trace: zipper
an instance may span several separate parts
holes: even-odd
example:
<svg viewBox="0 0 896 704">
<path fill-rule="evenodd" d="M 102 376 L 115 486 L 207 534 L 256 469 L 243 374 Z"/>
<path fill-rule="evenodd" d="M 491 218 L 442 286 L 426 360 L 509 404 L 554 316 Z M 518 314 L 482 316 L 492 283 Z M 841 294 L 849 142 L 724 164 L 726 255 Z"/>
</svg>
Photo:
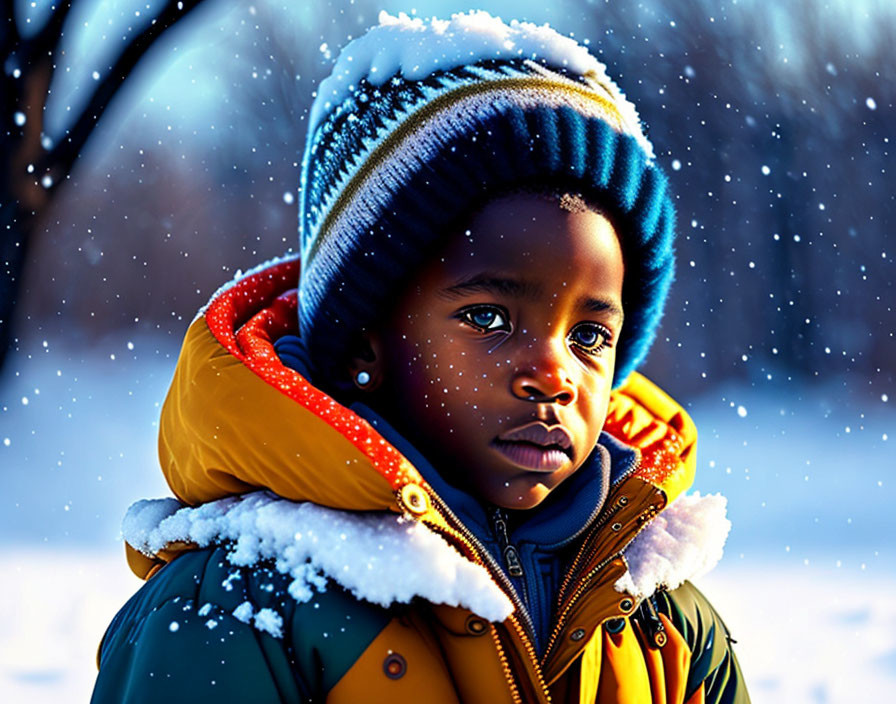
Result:
<svg viewBox="0 0 896 704">
<path fill-rule="evenodd" d="M 534 646 L 534 625 L 513 584 L 482 543 L 459 519 L 437 494 L 429 492 L 430 499 L 446 519 L 455 534 L 447 537 L 461 538 L 477 559 L 487 567 L 492 577 L 499 583 L 514 605 L 514 612 L 507 618 L 522 643 L 536 676 L 537 684 L 546 702 L 552 701 L 542 674 L 538 656 Z M 495 639 L 501 661 L 511 689 L 511 695 L 515 702 L 522 702 L 509 660 L 497 634 Z M 438 526 L 432 525 L 436 530 L 440 530 Z"/>
<path fill-rule="evenodd" d="M 623 546 L 592 569 L 582 578 L 578 578 L 579 565 L 589 562 L 597 548 L 593 546 L 583 545 L 573 562 L 565 577 L 558 594 L 558 608 L 564 603 L 564 594 L 575 577 L 578 584 L 571 596 L 565 600 L 566 604 L 559 613 L 541 659 L 541 665 L 546 664 L 550 656 L 559 636 L 565 625 L 565 621 L 573 607 L 587 588 L 592 578 L 609 564 L 628 547 L 638 534 L 648 525 L 646 520 L 633 534 Z M 593 527 L 591 532 L 596 532 L 606 524 L 622 507 L 615 502 L 612 507 L 600 517 Z M 619 477 L 613 485 L 615 487 L 634 474 L 640 466 L 641 457 L 640 453 L 627 471 Z M 583 559 L 587 553 L 587 559 Z"/>
<path fill-rule="evenodd" d="M 586 555 L 590 560 L 595 548 L 589 549 L 587 540 L 579 550 L 570 566 L 558 591 L 557 598 L 557 609 L 563 605 L 565 593 L 573 579 L 577 574 L 580 565 Z M 592 534 L 605 525 L 621 508 L 617 501 L 599 516 L 593 524 L 588 525 Z M 609 497 L 614 489 L 631 476 L 636 473 L 640 466 L 641 457 L 640 451 L 627 470 L 621 474 L 611 486 L 608 496 Z M 606 509 L 606 503 L 599 508 Z"/>
<path fill-rule="evenodd" d="M 507 517 L 505 511 L 498 507 L 494 507 L 489 510 L 493 530 L 498 540 L 508 573 L 512 577 L 523 577 L 524 573 L 523 567 L 517 550 L 514 545 L 510 542 L 507 524 Z"/>
<path fill-rule="evenodd" d="M 562 541 L 549 547 L 554 548 L 562 547 L 571 543 L 578 539 L 581 535 L 593 527 L 593 523 L 605 506 L 604 502 L 594 506 L 587 520 L 583 523 L 582 527 L 573 534 Z M 616 480 L 609 488 L 607 494 L 609 496 L 611 490 L 634 471 L 640 459 L 640 451 L 630 465 Z"/>
<path fill-rule="evenodd" d="M 494 644 L 496 648 L 505 678 L 509 685 L 510 689 L 511 698 L 514 704 L 524 704 L 510 664 L 510 662 L 499 635 L 495 629 L 492 633 Z"/>
<path fill-rule="evenodd" d="M 520 615 L 528 631 L 526 638 L 534 641 L 534 625 L 515 587 L 505 574 L 503 570 L 486 548 L 479 540 L 459 519 L 440 497 L 431 492 L 430 496 L 433 502 L 452 525 L 454 529 L 473 549 L 474 555 L 490 569 L 491 575 L 507 593 L 516 610 Z"/>
<path fill-rule="evenodd" d="M 629 541 L 617 552 L 607 558 L 587 573 L 573 593 L 556 622 L 555 627 L 550 637 L 543 656 L 541 660 L 541 664 L 546 664 L 548 659 L 560 633 L 565 625 L 565 621 L 576 602 L 587 589 L 588 585 L 595 575 L 612 562 L 615 557 L 622 552 L 641 531 L 645 527 L 643 526 L 636 531 Z"/>
<path fill-rule="evenodd" d="M 507 619 L 523 645 L 537 679 L 537 685 L 547 703 L 551 701 L 549 691 L 543 677 L 542 665 L 546 663 L 572 607 L 585 590 L 585 585 L 629 545 L 647 524 L 643 524 L 617 553 L 610 556 L 588 572 L 568 601 L 557 621 L 549 639 L 543 657 L 539 658 L 534 646 L 534 625 L 513 584 L 482 543 L 460 520 L 438 495 L 433 492 L 428 492 L 431 500 L 445 518 L 454 534 L 447 533 L 447 537 L 461 540 L 478 560 L 488 568 L 492 576 L 504 590 L 514 606 L 514 613 Z M 513 702 L 522 702 L 509 660 L 500 641 L 500 637 L 496 634 L 495 641 L 499 656 L 510 688 Z M 579 568 L 587 549 L 589 560 L 596 548 L 583 545 L 567 573 L 558 593 L 558 607 L 562 602 L 562 597 Z M 611 490 L 636 473 L 641 463 L 640 451 L 629 468 L 616 479 L 611 486 Z M 610 509 L 598 518 L 591 531 L 598 531 L 621 507 L 615 503 Z M 506 517 L 502 524 L 506 536 Z M 435 529 L 444 532 L 438 525 L 432 525 Z M 518 561 L 519 556 L 513 548 Z"/>
</svg>

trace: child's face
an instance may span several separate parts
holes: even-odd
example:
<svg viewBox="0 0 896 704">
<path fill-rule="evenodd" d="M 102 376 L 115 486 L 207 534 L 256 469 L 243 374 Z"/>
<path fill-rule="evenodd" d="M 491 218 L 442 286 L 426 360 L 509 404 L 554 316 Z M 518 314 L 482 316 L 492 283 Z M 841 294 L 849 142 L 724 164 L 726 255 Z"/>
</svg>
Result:
<svg viewBox="0 0 896 704">
<path fill-rule="evenodd" d="M 436 467 L 446 480 L 481 499 L 506 508 L 531 509 L 581 466 L 593 449 L 604 424 L 614 372 L 615 344 L 622 327 L 623 258 L 616 234 L 608 219 L 592 211 L 572 212 L 544 197 L 520 194 L 492 201 L 474 216 L 467 232 L 456 233 L 446 250 L 410 283 L 389 326 L 371 338 L 380 368 L 380 385 L 370 400 Z"/>
</svg>

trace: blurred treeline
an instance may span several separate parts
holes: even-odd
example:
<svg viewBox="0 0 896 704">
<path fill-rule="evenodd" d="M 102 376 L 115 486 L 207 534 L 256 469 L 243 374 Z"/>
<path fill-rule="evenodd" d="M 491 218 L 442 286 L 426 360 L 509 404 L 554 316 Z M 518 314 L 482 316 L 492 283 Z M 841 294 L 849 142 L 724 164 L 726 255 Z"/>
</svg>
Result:
<svg viewBox="0 0 896 704">
<path fill-rule="evenodd" d="M 541 8 L 535 3 L 480 3 L 496 14 L 544 23 L 588 41 L 638 108 L 679 199 L 678 278 L 647 371 L 675 393 L 703 389 L 734 377 L 764 384 L 836 379 L 879 394 L 893 384 L 894 314 L 893 178 L 896 6 L 890 2 L 792 2 L 673 0 L 642 2 L 614 0 Z M 104 120 L 43 225 L 32 251 L 17 329 L 22 346 L 44 339 L 97 340 L 110 333 L 158 332 L 178 340 L 198 307 L 233 273 L 292 248 L 296 244 L 297 187 L 307 113 L 315 86 L 328 70 L 339 46 L 375 21 L 380 6 L 394 12 L 406 8 L 395 2 L 293 7 L 260 0 L 252 6 L 228 0 L 208 0 L 214 9 L 190 19 L 163 41 Z M 418 14 L 446 14 L 466 8 L 456 3 L 417 2 Z M 186 87 L 175 96 L 163 86 L 177 78 Z"/>
</svg>

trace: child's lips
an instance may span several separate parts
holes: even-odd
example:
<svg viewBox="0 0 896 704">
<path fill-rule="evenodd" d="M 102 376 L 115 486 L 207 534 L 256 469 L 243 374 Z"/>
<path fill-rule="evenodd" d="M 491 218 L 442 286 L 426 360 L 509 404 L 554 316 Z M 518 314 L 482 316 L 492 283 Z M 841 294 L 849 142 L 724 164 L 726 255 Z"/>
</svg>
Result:
<svg viewBox="0 0 896 704">
<path fill-rule="evenodd" d="M 516 465 L 532 470 L 551 471 L 558 469 L 572 459 L 572 440 L 568 431 L 561 425 L 548 426 L 541 421 L 535 421 L 506 432 L 494 439 L 492 444 L 499 452 Z"/>
<path fill-rule="evenodd" d="M 497 439 L 492 442 L 492 446 L 506 458 L 516 465 L 526 469 L 540 471 L 553 471 L 560 468 L 570 461 L 570 457 L 566 452 L 555 445 L 549 446 L 543 446 L 528 442 L 501 441 Z"/>
</svg>

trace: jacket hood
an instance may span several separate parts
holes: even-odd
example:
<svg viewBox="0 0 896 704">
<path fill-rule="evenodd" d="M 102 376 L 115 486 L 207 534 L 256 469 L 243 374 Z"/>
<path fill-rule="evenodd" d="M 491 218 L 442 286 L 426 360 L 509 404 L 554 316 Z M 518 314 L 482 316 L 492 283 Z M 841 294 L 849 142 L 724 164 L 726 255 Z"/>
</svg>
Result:
<svg viewBox="0 0 896 704">
<path fill-rule="evenodd" d="M 352 510 L 396 510 L 395 491 L 420 477 L 412 465 L 374 431 L 370 425 L 280 362 L 272 343 L 280 336 L 297 331 L 297 257 L 270 262 L 239 277 L 218 291 L 189 327 L 160 418 L 159 454 L 162 470 L 176 498 L 191 506 L 264 487 L 285 498 Z"/>
<path fill-rule="evenodd" d="M 259 568 L 267 586 L 272 569 L 288 578 L 284 585 L 291 598 L 261 603 L 250 595 L 233 609 L 232 616 L 280 639 L 292 602 L 308 602 L 334 582 L 358 600 L 383 607 L 414 603 L 414 608 L 388 622 L 404 632 L 406 616 L 466 637 L 471 617 L 489 621 L 502 683 L 517 701 L 550 701 L 548 689 L 591 644 L 601 624 L 623 620 L 659 647 L 678 634 L 647 597 L 710 569 L 720 556 L 728 527 L 722 497 L 680 496 L 693 480 L 696 436 L 693 424 L 679 406 L 643 377 L 635 376 L 613 394 L 600 446 L 608 453 L 617 447 L 628 457 L 593 520 L 577 541 L 562 574 L 549 623 L 536 622 L 498 560 L 453 509 L 425 458 L 357 405 L 348 409 L 309 382 L 305 375 L 283 364 L 274 346 L 295 345 L 297 258 L 265 264 L 221 289 L 190 326 L 159 424 L 162 468 L 177 498 L 138 502 L 130 509 L 122 527 L 132 570 L 147 579 L 182 552 L 223 545 L 227 558 L 217 558 L 218 567 Z M 191 561 L 179 558 L 168 575 L 186 579 L 190 595 L 204 582 Z M 208 585 L 224 594 L 243 572 L 229 570 L 226 579 L 219 570 Z M 681 648 L 650 655 L 655 665 L 690 650 L 679 634 Z M 618 629 L 602 636 L 615 639 Z"/>
</svg>

